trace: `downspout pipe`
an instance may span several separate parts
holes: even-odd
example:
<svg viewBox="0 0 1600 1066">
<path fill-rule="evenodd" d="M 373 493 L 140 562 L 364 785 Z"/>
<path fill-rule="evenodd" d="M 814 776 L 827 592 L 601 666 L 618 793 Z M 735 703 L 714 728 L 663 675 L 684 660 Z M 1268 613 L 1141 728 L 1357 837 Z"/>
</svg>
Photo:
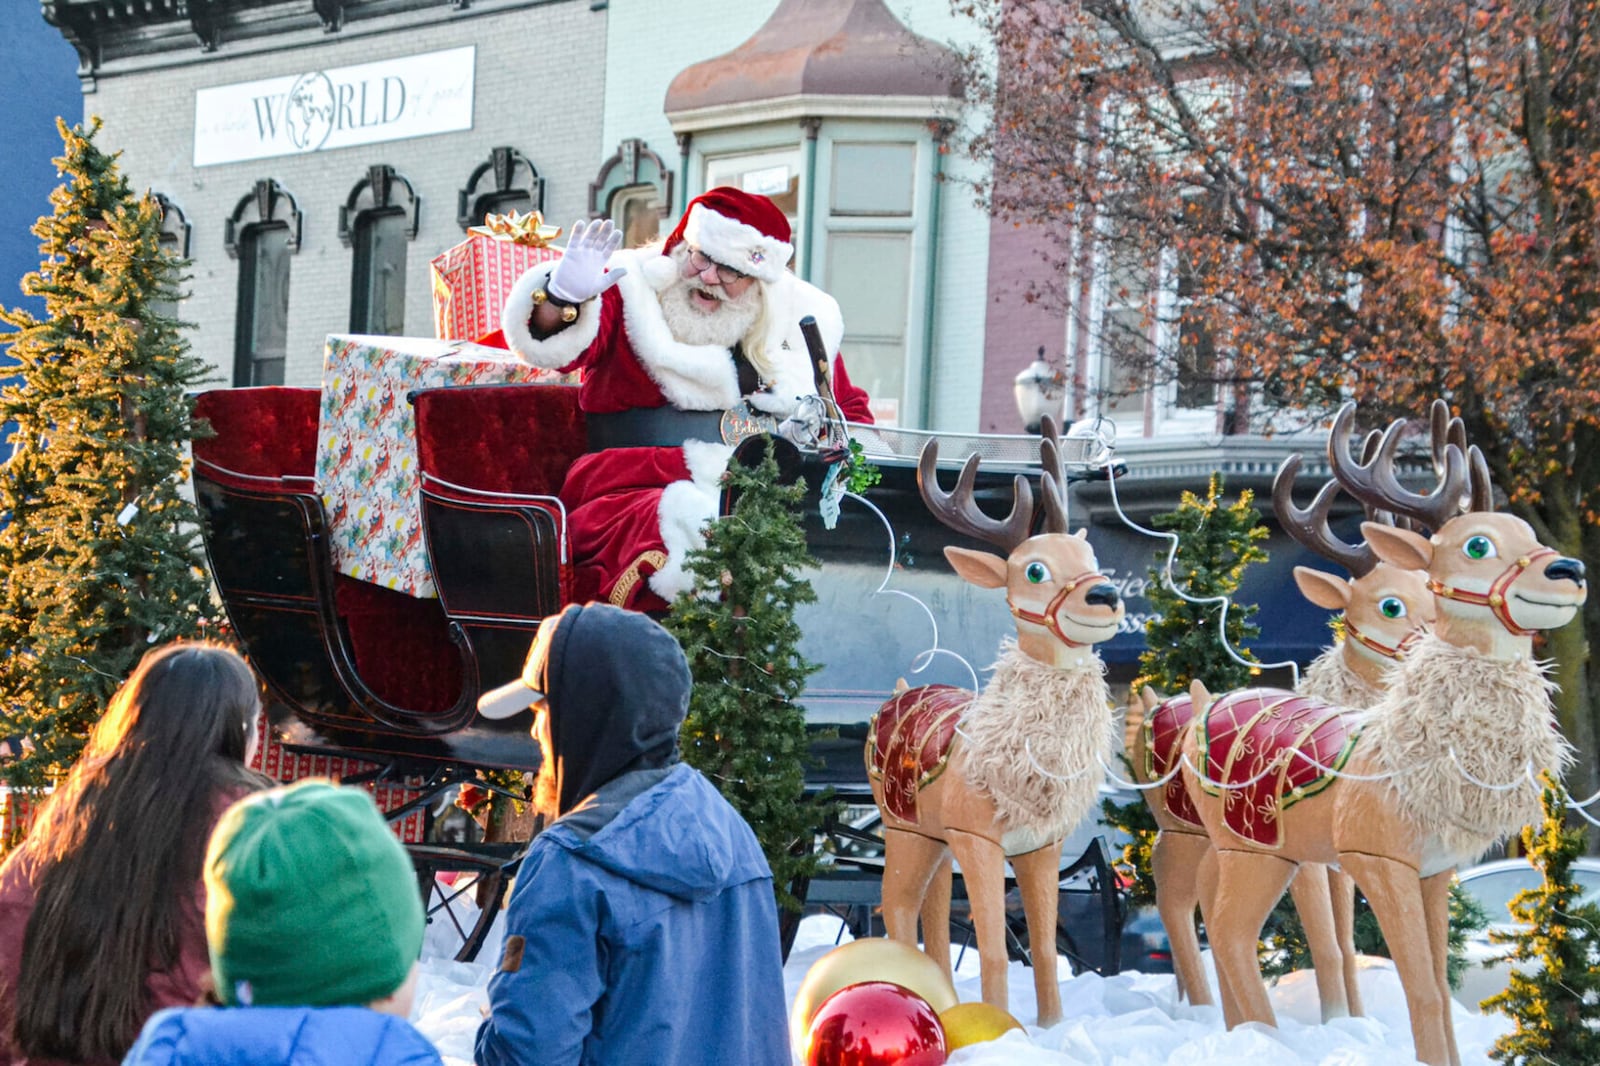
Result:
<svg viewBox="0 0 1600 1066">
<path fill-rule="evenodd" d="M 816 181 L 817 145 L 821 119 L 807 116 L 800 121 L 804 134 L 804 174 L 805 202 L 802 225 L 802 259 L 800 275 L 802 280 L 817 285 L 816 278 L 819 272 L 814 265 L 815 258 L 813 242 L 814 224 L 817 200 Z"/>
<path fill-rule="evenodd" d="M 934 122 L 932 174 L 926 279 L 923 307 L 922 367 L 919 424 L 924 428 L 930 428 L 933 391 L 933 355 L 936 319 L 938 272 L 945 150 L 954 125 L 949 120 Z"/>
</svg>

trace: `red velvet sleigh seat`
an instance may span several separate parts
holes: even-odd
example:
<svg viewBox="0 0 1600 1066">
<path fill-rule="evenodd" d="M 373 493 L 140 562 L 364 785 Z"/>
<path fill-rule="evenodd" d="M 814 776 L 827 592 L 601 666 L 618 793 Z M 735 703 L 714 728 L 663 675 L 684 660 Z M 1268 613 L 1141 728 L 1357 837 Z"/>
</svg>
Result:
<svg viewBox="0 0 1600 1066">
<path fill-rule="evenodd" d="M 263 679 L 307 724 L 332 731 L 341 746 L 378 752 L 410 753 L 414 746 L 381 742 L 381 736 L 429 737 L 456 731 L 474 716 L 479 681 L 460 632 L 453 632 L 438 601 L 418 599 L 335 573 L 330 556 L 326 517 L 314 477 L 320 393 L 316 388 L 214 389 L 197 397 L 196 416 L 209 422 L 216 436 L 194 442 L 196 499 L 205 518 L 207 556 L 234 630 Z"/>
<path fill-rule="evenodd" d="M 538 622 L 569 602 L 572 574 L 565 510 L 556 495 L 568 467 L 584 449 L 585 430 L 576 387 L 512 384 L 420 389 L 413 394 L 423 530 L 432 575 L 447 619 L 462 630 L 486 686 L 517 677 Z"/>
</svg>

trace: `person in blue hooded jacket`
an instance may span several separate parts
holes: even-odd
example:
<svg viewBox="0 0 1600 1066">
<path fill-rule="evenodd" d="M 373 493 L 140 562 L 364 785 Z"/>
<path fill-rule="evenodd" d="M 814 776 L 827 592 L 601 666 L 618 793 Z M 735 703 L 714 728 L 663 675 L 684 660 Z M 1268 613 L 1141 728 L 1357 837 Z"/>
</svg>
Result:
<svg viewBox="0 0 1600 1066">
<path fill-rule="evenodd" d="M 167 1009 L 150 1017 L 123 1066 L 299 1066 L 442 1066 L 438 1052 L 409 1022 L 425 919 L 411 861 L 366 792 L 314 780 L 262 792 L 234 804 L 224 813 L 212 835 L 204 867 L 207 941 L 217 1006 Z"/>
<path fill-rule="evenodd" d="M 533 732 L 544 754 L 533 801 L 549 825 L 529 846 L 507 906 L 503 958 L 488 987 L 490 1012 L 477 1034 L 475 1059 L 479 1066 L 606 1064 L 777 1066 L 790 1063 L 777 913 L 770 869 L 750 827 L 703 775 L 679 761 L 678 733 L 687 711 L 691 683 L 687 660 L 674 638 L 647 616 L 601 604 L 570 607 L 541 623 L 521 678 L 482 697 L 479 713 L 497 719 L 534 708 Z"/>
</svg>

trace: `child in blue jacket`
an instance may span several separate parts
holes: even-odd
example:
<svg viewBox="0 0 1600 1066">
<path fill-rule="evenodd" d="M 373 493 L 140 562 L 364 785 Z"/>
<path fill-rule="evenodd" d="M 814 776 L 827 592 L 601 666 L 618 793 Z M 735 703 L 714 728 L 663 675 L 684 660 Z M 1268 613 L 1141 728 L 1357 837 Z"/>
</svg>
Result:
<svg viewBox="0 0 1600 1066">
<path fill-rule="evenodd" d="M 123 1066 L 317 1066 L 334 1062 L 363 1066 L 441 1066 L 437 1050 L 408 1023 L 425 920 L 412 864 L 366 792 L 317 780 L 248 796 L 227 809 L 212 835 L 205 865 L 207 939 L 216 993 L 223 1006 L 169 1009 L 151 1017 Z"/>
</svg>

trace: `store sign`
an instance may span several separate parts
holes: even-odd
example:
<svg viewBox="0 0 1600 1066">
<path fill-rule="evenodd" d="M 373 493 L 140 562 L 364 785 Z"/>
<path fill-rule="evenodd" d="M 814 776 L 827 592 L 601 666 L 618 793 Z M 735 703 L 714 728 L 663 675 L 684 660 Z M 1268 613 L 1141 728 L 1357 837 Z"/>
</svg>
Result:
<svg viewBox="0 0 1600 1066">
<path fill-rule="evenodd" d="M 473 128 L 474 45 L 432 53 L 197 90 L 195 100 L 194 163 L 196 167 L 349 147 Z"/>
</svg>

